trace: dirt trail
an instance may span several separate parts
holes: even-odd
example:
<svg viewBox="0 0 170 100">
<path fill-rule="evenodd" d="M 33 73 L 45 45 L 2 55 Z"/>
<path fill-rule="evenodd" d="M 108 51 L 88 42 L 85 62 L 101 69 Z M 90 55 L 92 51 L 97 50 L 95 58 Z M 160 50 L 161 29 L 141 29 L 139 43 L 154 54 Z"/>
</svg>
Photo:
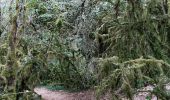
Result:
<svg viewBox="0 0 170 100">
<path fill-rule="evenodd" d="M 39 88 L 35 88 L 34 91 L 38 94 L 42 96 L 43 100 L 95 100 L 95 95 L 93 94 L 96 94 L 92 91 L 91 90 L 87 91 L 72 93 L 70 93 L 65 91 L 59 90 L 61 91 L 51 91 L 45 88 L 41 87 Z M 136 93 L 138 94 L 134 95 L 134 100 L 146 100 L 146 97 L 150 94 L 146 92 L 142 92 L 140 93 Z M 146 87 L 145 87 L 142 89 L 140 90 L 153 90 L 153 87 L 152 86 L 148 86 Z M 107 95 L 104 97 L 100 99 L 103 100 L 110 100 L 112 99 L 107 99 L 111 97 Z M 155 97 L 157 96 L 152 95 L 151 100 L 159 100 Z M 129 99 L 123 98 L 121 99 L 123 100 L 127 100 Z"/>
<path fill-rule="evenodd" d="M 61 91 L 51 91 L 45 88 L 41 88 L 43 87 L 39 88 L 35 88 L 34 90 L 37 94 L 41 95 L 44 100 L 95 100 L 93 95 L 95 94 L 91 91 L 87 91 L 76 93 L 71 93 L 60 90 Z"/>
</svg>

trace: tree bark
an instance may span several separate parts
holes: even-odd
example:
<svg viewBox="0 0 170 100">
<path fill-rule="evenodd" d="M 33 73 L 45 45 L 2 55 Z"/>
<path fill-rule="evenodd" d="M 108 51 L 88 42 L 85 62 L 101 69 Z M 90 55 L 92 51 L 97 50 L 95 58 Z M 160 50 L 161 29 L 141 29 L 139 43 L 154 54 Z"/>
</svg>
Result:
<svg viewBox="0 0 170 100">
<path fill-rule="evenodd" d="M 7 93 L 13 93 L 13 95 L 10 95 L 8 98 L 12 100 L 16 100 L 16 74 L 19 66 L 18 65 L 16 57 L 16 46 L 17 30 L 17 21 L 19 13 L 19 0 L 16 0 L 16 7 L 15 11 L 16 9 L 16 13 L 13 17 L 12 12 L 12 11 L 10 11 L 10 16 L 9 16 L 11 19 L 10 24 L 11 22 L 11 27 L 10 27 L 11 29 L 8 35 L 8 41 L 9 41 L 8 45 L 9 45 L 8 49 L 7 58 L 6 65 L 3 71 L 2 72 L 2 76 L 4 76 L 6 78 L 7 82 L 7 87 L 5 91 Z M 11 1 L 10 10 L 13 10 L 12 9 L 12 4 L 13 0 Z"/>
</svg>

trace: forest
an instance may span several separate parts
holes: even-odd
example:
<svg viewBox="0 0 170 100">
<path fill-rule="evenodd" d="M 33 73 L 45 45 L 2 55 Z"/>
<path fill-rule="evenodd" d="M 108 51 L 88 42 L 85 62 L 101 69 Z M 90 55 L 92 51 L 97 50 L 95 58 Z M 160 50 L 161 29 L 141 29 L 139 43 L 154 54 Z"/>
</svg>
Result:
<svg viewBox="0 0 170 100">
<path fill-rule="evenodd" d="M 0 0 L 0 100 L 170 100 L 170 0 Z"/>
</svg>

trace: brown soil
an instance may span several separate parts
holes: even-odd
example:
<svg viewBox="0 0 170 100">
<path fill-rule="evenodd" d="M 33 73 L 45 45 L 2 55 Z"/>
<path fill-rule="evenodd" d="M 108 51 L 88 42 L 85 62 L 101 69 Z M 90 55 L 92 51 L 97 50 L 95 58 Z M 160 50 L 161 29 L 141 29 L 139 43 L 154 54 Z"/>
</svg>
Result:
<svg viewBox="0 0 170 100">
<path fill-rule="evenodd" d="M 95 95 L 94 91 L 90 90 L 89 91 L 77 92 L 72 93 L 61 90 L 59 91 L 51 91 L 45 88 L 41 87 L 42 88 L 35 88 L 34 90 L 37 94 L 42 95 L 40 96 L 44 99 L 42 100 L 97 100 L 95 99 Z M 134 100 L 146 100 L 146 97 L 150 94 L 147 92 L 140 92 L 134 95 Z M 146 87 L 145 87 L 139 90 L 145 91 L 146 90 L 153 90 L 153 87 L 152 86 L 148 86 Z M 109 98 L 109 96 L 108 96 L 103 97 L 105 98 L 101 98 L 101 100 L 112 100 L 107 98 Z M 158 100 L 156 96 L 152 95 L 151 97 L 153 98 L 150 100 Z M 123 100 L 127 100 L 129 99 L 123 98 L 121 99 Z"/>
<path fill-rule="evenodd" d="M 34 90 L 37 94 L 41 95 L 44 100 L 95 100 L 94 96 L 94 92 L 90 91 L 86 91 L 73 93 L 66 92 L 61 90 L 59 91 L 51 91 L 45 88 L 41 88 L 43 87 L 39 88 L 35 88 Z"/>
</svg>

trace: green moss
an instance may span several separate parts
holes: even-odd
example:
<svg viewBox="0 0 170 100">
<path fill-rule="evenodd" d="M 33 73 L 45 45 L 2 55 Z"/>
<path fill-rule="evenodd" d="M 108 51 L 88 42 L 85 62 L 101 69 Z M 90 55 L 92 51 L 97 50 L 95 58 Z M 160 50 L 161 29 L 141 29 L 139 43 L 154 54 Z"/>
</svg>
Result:
<svg viewBox="0 0 170 100">
<path fill-rule="evenodd" d="M 99 80 L 101 80 L 101 82 L 99 86 L 98 85 L 97 93 L 99 96 L 103 94 L 105 92 L 109 90 L 115 91 L 120 91 L 118 92 L 126 94 L 127 97 L 132 98 L 133 94 L 135 93 L 135 89 L 138 87 L 139 81 L 136 80 L 140 80 L 140 82 L 143 82 L 139 84 L 146 84 L 144 83 L 155 85 L 155 84 L 157 85 L 161 84 L 162 85 L 168 82 L 168 77 L 164 70 L 168 68 L 169 70 L 170 68 L 170 64 L 167 63 L 161 60 L 153 59 L 145 59 L 141 58 L 133 60 L 126 61 L 121 63 L 122 62 L 115 62 L 115 60 L 111 61 L 107 60 L 108 58 L 107 59 L 103 59 L 103 62 L 101 59 L 100 63 L 111 63 L 113 64 L 108 67 L 108 64 L 99 64 L 99 68 L 101 68 L 99 71 L 103 73 L 99 73 L 98 81 Z M 115 69 L 110 69 L 110 67 L 112 67 Z M 164 94 L 160 95 L 163 96 Z M 114 66 L 117 65 L 117 67 Z M 109 75 L 108 73 L 109 71 Z"/>
</svg>

